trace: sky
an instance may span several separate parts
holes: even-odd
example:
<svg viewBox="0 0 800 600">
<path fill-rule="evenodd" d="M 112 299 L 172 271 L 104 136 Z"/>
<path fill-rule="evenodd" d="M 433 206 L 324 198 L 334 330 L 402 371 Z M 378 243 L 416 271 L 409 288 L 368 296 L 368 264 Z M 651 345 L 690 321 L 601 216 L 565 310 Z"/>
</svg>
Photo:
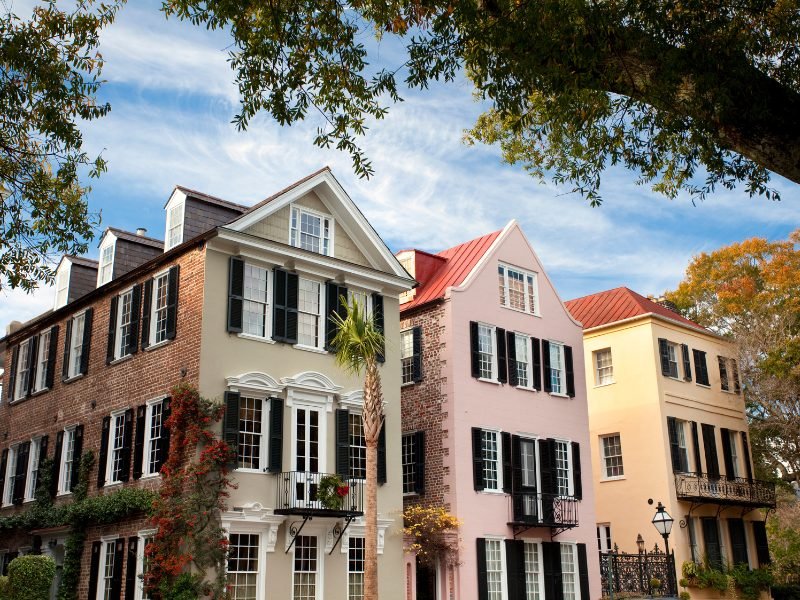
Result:
<svg viewBox="0 0 800 600">
<path fill-rule="evenodd" d="M 348 154 L 313 146 L 318 119 L 291 128 L 281 127 L 268 116 L 258 116 L 243 133 L 231 123 L 239 107 L 239 95 L 227 60 L 230 37 L 163 16 L 156 0 L 130 0 L 102 38 L 101 51 L 106 62 L 100 99 L 112 103 L 108 117 L 82 125 L 88 154 L 103 153 L 109 171 L 93 184 L 89 208 L 103 217 L 87 256 L 96 259 L 98 239 L 107 225 L 129 230 L 144 227 L 151 236 L 164 239 L 164 204 L 177 184 L 249 206 L 327 164 L 393 252 L 413 246 L 433 253 L 505 226 L 512 219 L 518 220 L 563 300 L 625 285 L 643 294 L 658 294 L 677 285 L 693 255 L 754 236 L 780 240 L 800 225 L 800 186 L 776 177 L 773 182 L 783 196 L 781 202 L 749 197 L 744 190 L 720 193 L 694 206 L 688 197 L 669 200 L 635 184 L 636 174 L 618 168 L 605 173 L 601 191 L 606 202 L 595 209 L 579 196 L 552 184 L 540 184 L 520 167 L 503 164 L 498 147 L 464 145 L 463 134 L 485 107 L 474 100 L 470 83 L 464 78 L 423 91 L 401 91 L 405 101 L 391 107 L 387 119 L 373 123 L 361 143 L 376 172 L 368 181 L 354 175 Z M 53 290 L 44 286 L 31 295 L 16 291 L 0 291 L 0 336 L 11 320 L 26 320 L 52 308 Z M 371 58 L 388 67 L 402 62 L 398 44 L 366 40 L 375 51 Z M 18 15 L 29 14 L 30 0 L 4 0 Z"/>
</svg>

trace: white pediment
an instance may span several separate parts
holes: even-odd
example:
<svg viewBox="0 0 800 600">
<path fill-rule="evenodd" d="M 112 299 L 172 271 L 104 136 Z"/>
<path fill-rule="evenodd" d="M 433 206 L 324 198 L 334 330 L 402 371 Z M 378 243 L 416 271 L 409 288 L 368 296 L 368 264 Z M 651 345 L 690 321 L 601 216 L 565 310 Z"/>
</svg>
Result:
<svg viewBox="0 0 800 600">
<path fill-rule="evenodd" d="M 241 392 L 251 392 L 269 394 L 276 394 L 282 392 L 284 388 L 282 384 L 266 373 L 258 372 L 250 372 L 236 376 L 226 378 L 226 383 L 229 390 Z"/>
</svg>

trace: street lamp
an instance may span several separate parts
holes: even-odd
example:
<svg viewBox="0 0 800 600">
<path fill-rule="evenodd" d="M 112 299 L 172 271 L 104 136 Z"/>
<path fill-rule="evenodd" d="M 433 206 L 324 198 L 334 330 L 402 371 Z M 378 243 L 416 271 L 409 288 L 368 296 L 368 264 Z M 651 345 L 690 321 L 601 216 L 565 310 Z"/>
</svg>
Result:
<svg viewBox="0 0 800 600">
<path fill-rule="evenodd" d="M 637 538 L 636 542 L 639 554 L 643 554 L 645 547 L 645 543 L 643 538 L 640 532 L 637 536 Z"/>
<path fill-rule="evenodd" d="M 659 533 L 664 538 L 667 564 L 668 587 L 671 591 L 671 576 L 672 570 L 670 567 L 670 558 L 668 542 L 668 538 L 672 528 L 674 521 L 660 501 L 659 501 L 656 509 L 656 513 L 651 521 Z"/>
</svg>

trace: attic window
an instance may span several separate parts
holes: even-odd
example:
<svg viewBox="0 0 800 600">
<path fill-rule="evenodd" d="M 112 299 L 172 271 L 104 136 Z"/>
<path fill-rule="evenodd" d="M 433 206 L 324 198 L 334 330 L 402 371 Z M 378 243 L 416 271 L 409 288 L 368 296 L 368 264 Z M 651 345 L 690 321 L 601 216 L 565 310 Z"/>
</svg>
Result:
<svg viewBox="0 0 800 600">
<path fill-rule="evenodd" d="M 331 241 L 333 230 L 333 221 L 331 217 L 300 207 L 293 206 L 291 211 L 290 234 L 290 245 L 328 256 L 332 255 L 332 245 Z"/>
<path fill-rule="evenodd" d="M 180 244 L 183 240 L 184 203 L 180 202 L 169 208 L 168 213 L 167 224 L 166 243 L 165 250 L 168 250 Z"/>
<path fill-rule="evenodd" d="M 70 263 L 65 262 L 59 270 L 58 270 L 56 278 L 56 295 L 55 299 L 54 310 L 66 305 L 68 300 L 70 268 Z"/>
<path fill-rule="evenodd" d="M 103 246 L 100 251 L 100 264 L 98 272 L 98 288 L 112 279 L 114 258 L 115 245 L 112 239 L 112 241 Z"/>
</svg>

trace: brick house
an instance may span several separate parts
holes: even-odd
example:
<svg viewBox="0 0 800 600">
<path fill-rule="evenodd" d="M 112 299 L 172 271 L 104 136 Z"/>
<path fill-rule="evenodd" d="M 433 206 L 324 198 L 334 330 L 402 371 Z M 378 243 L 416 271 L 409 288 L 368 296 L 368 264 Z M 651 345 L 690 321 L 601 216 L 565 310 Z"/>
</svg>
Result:
<svg viewBox="0 0 800 600">
<path fill-rule="evenodd" d="M 462 521 L 457 559 L 427 566 L 409 552 L 406 557 L 406 597 L 410 600 L 508 600 L 534 598 L 549 600 L 595 600 L 601 595 L 598 561 L 586 559 L 594 544 L 594 516 L 592 480 L 580 467 L 590 463 L 588 418 L 581 348 L 581 327 L 566 310 L 520 227 L 513 220 L 503 229 L 435 254 L 412 249 L 397 253 L 398 259 L 420 284 L 400 297 L 403 431 L 402 454 L 404 506 L 443 507 Z"/>
<path fill-rule="evenodd" d="M 202 395 L 227 404 L 220 434 L 237 446 L 236 484 L 221 522 L 230 537 L 229 582 L 237 598 L 316 600 L 326 597 L 360 598 L 363 580 L 363 512 L 364 442 L 360 421 L 362 382 L 336 367 L 331 351 L 331 313 L 341 311 L 339 296 L 358 298 L 383 326 L 387 340 L 398 338 L 398 296 L 414 283 L 326 167 L 250 208 L 177 186 L 166 204 L 165 242 L 110 227 L 100 240 L 99 261 L 66 256 L 57 268 L 55 310 L 13 327 L 0 343 L 6 367 L 0 413 L 0 518 L 29 510 L 43 457 L 53 459 L 51 494 L 57 503 L 71 502 L 81 453 L 91 449 L 97 459 L 89 480 L 89 495 L 110 494 L 124 487 L 156 487 L 169 449 L 169 432 L 163 425 L 170 412 L 169 389 L 180 381 L 196 385 Z M 87 529 L 78 597 L 142 599 L 143 546 L 151 532 L 144 517 Z M 401 505 L 399 369 L 381 367 L 387 409 L 379 457 L 379 559 L 381 596 L 400 599 L 391 578 L 402 566 L 402 538 L 397 520 Z M 62 565 L 67 529 L 0 533 L 0 568 L 21 553 L 47 553 Z M 315 492 L 325 473 L 336 473 L 350 482 L 350 494 L 339 510 L 320 505 Z M 389 341 L 385 353 L 387 366 L 400 364 L 397 347 Z"/>
</svg>

